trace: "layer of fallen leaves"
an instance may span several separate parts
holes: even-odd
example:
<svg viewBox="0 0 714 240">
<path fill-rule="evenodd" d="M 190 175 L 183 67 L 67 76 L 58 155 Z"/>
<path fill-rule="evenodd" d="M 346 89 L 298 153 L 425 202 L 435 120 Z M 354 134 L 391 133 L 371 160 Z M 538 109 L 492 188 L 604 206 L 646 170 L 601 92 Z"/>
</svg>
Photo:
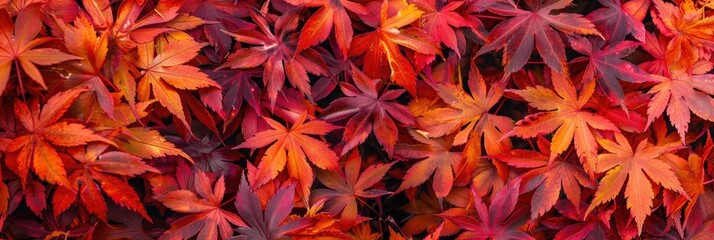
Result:
<svg viewBox="0 0 714 240">
<path fill-rule="evenodd" d="M 269 0 L 0 0 L 0 237 L 11 239 L 390 239 L 650 239 L 709 239 L 714 231 L 714 155 L 714 1 L 696 0 Z"/>
</svg>

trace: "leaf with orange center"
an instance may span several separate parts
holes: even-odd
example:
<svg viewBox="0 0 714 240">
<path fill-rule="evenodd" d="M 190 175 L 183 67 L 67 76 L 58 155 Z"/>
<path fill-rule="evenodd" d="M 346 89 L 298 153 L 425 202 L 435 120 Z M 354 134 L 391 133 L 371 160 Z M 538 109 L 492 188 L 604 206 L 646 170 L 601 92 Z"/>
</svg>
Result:
<svg viewBox="0 0 714 240">
<path fill-rule="evenodd" d="M 18 152 L 16 170 L 23 183 L 26 181 L 30 167 L 41 178 L 52 183 L 68 187 L 69 183 L 64 165 L 55 147 L 67 147 L 83 145 L 95 141 L 102 141 L 113 145 L 113 143 L 101 136 L 95 134 L 93 130 L 86 128 L 83 124 L 59 121 L 70 106 L 85 89 L 74 89 L 53 95 L 41 109 L 38 102 L 28 105 L 18 100 L 14 104 L 15 113 L 19 120 L 27 131 L 26 134 L 20 135 L 9 144 L 7 152 Z"/>
<path fill-rule="evenodd" d="M 685 140 L 685 136 L 688 131 L 691 117 L 690 111 L 703 119 L 710 121 L 714 121 L 714 100 L 714 74 L 704 74 L 692 75 L 682 70 L 674 70 L 670 69 L 670 77 L 664 76 L 654 75 L 654 80 L 658 83 L 647 92 L 653 96 L 648 105 L 647 113 L 648 117 L 648 126 L 666 110 L 668 116 L 671 123 L 677 130 L 683 143 Z"/>
<path fill-rule="evenodd" d="M 57 49 L 51 48 L 36 48 L 39 46 L 52 40 L 50 37 L 35 38 L 43 26 L 41 12 L 37 5 L 32 5 L 19 12 L 14 23 L 6 9 L 0 9 L 0 96 L 4 91 L 10 79 L 10 73 L 14 64 L 17 73 L 17 77 L 21 78 L 20 68 L 36 83 L 40 85 L 43 89 L 47 89 L 41 73 L 37 66 L 38 65 L 44 66 L 51 65 L 70 60 L 80 59 L 77 57 L 64 53 Z M 23 85 L 21 79 L 18 79 L 21 90 L 24 91 Z"/>
<path fill-rule="evenodd" d="M 94 214 L 101 220 L 106 222 L 108 209 L 102 193 L 103 192 L 116 203 L 138 213 L 147 220 L 151 221 L 138 195 L 131 185 L 122 178 L 136 176 L 147 172 L 160 173 L 159 170 L 146 164 L 138 157 L 123 152 L 111 151 L 105 151 L 109 146 L 105 144 L 90 144 L 86 147 L 82 146 L 68 149 L 73 158 L 81 163 L 71 167 L 73 171 L 68 178 L 72 185 L 59 187 L 55 192 L 53 198 L 53 210 L 55 218 L 69 208 L 76 198 L 81 199 L 88 211 Z"/>
<path fill-rule="evenodd" d="M 521 90 L 507 90 L 526 100 L 531 106 L 543 111 L 527 116 L 522 120 L 518 121 L 512 130 L 503 137 L 517 136 L 528 138 L 555 131 L 550 148 L 550 162 L 567 149 L 574 140 L 574 145 L 578 155 L 585 166 L 586 171 L 590 173 L 594 172 L 598 146 L 591 129 L 606 130 L 619 132 L 618 128 L 607 119 L 583 108 L 595 90 L 594 80 L 585 85 L 578 96 L 575 88 L 568 78 L 559 74 L 551 70 L 554 91 L 541 86 L 531 87 Z"/>
<path fill-rule="evenodd" d="M 356 36 L 351 45 L 349 52 L 349 56 L 355 56 L 365 54 L 364 61 L 364 70 L 367 75 L 374 79 L 389 79 L 394 82 L 403 87 L 412 95 L 416 95 L 416 85 L 417 75 L 412 64 L 401 52 L 399 46 L 402 46 L 415 51 L 418 53 L 428 55 L 435 55 L 440 54 L 440 47 L 424 30 L 414 27 L 403 29 L 402 28 L 419 19 L 424 12 L 418 9 L 415 5 L 411 4 L 399 10 L 395 16 L 388 17 L 389 4 L 389 0 L 384 0 L 381 7 L 380 16 L 380 23 L 376 30 Z"/>
<path fill-rule="evenodd" d="M 344 230 L 351 229 L 362 217 L 358 213 L 358 204 L 357 200 L 364 202 L 362 198 L 374 198 L 391 193 L 387 191 L 375 189 L 368 189 L 382 180 L 382 178 L 394 163 L 384 164 L 374 164 L 369 166 L 360 174 L 362 162 L 359 151 L 355 150 L 348 155 L 343 176 L 335 172 L 318 170 L 317 177 L 321 183 L 331 189 L 318 189 L 314 191 L 312 196 L 313 202 L 318 202 L 322 200 L 328 200 L 325 204 L 325 209 L 334 216 L 340 215 L 340 224 Z"/>
<path fill-rule="evenodd" d="M 171 224 L 171 228 L 164 232 L 158 239 L 188 239 L 195 235 L 200 239 L 218 239 L 219 235 L 222 239 L 228 239 L 234 234 L 231 225 L 242 226 L 247 226 L 237 214 L 220 208 L 224 205 L 223 200 L 226 188 L 223 176 L 218 179 L 212 189 L 211 182 L 207 175 L 200 170 L 194 174 L 194 191 L 182 189 L 169 192 L 156 197 L 156 199 L 170 209 L 177 212 L 190 214 L 186 216 L 178 219 Z"/>
<path fill-rule="evenodd" d="M 307 113 L 303 112 L 290 128 L 270 118 L 264 118 L 271 129 L 259 132 L 234 148 L 248 148 L 255 149 L 269 146 L 259 164 L 256 176 L 257 181 L 252 183 L 252 186 L 258 187 L 276 178 L 278 174 L 287 166 L 289 175 L 300 182 L 300 190 L 306 200 L 309 196 L 314 177 L 312 168 L 306 160 L 308 159 L 319 168 L 339 172 L 340 168 L 337 155 L 329 147 L 325 142 L 307 135 L 324 135 L 338 127 L 323 121 L 317 120 L 306 122 Z"/>
<path fill-rule="evenodd" d="M 624 193 L 627 200 L 627 207 L 637 223 L 638 233 L 642 233 L 645 218 L 651 214 L 655 193 L 653 189 L 653 183 L 685 195 L 687 195 L 676 175 L 668 164 L 661 159 L 662 154 L 678 149 L 678 146 L 657 146 L 652 144 L 645 139 L 639 142 L 635 148 L 630 145 L 629 141 L 623 134 L 615 133 L 616 142 L 608 139 L 598 139 L 599 144 L 608 152 L 598 155 L 595 173 L 607 173 L 600 181 L 597 191 L 585 215 L 601 204 L 614 199 L 621 191 L 627 180 Z"/>
<path fill-rule="evenodd" d="M 481 157 L 483 148 L 487 154 L 499 154 L 512 148 L 510 139 L 503 139 L 504 133 L 511 131 L 513 127 L 513 120 L 507 117 L 491 113 L 491 109 L 501 100 L 505 87 L 504 82 L 492 83 L 488 89 L 486 83 L 475 64 L 471 63 L 471 70 L 468 75 L 468 83 L 469 93 L 460 86 L 448 83 L 438 84 L 435 88 L 436 92 L 448 106 L 433 108 L 426 111 L 417 119 L 420 126 L 428 133 L 427 137 L 439 137 L 456 132 L 454 145 L 461 145 L 465 143 L 465 149 L 462 156 L 466 160 L 458 167 L 457 182 L 470 182 L 472 175 Z"/>
<path fill-rule="evenodd" d="M 421 135 L 415 130 L 408 130 L 413 139 L 420 143 L 416 145 L 412 144 L 398 144 L 394 154 L 414 159 L 421 159 L 409 168 L 401 184 L 395 192 L 400 192 L 406 189 L 415 187 L 420 185 L 433 176 L 432 186 L 437 197 L 446 197 L 451 190 L 454 182 L 455 169 L 461 161 L 461 152 L 450 151 L 453 145 L 453 136 L 446 136 L 439 138 L 428 138 Z"/>
<path fill-rule="evenodd" d="M 152 41 L 139 45 L 138 48 L 139 57 L 136 65 L 143 70 L 143 75 L 137 84 L 138 97 L 140 101 L 147 101 L 152 93 L 161 105 L 165 107 L 183 123 L 188 129 L 191 125 L 187 122 L 182 100 L 178 91 L 189 90 L 194 90 L 211 87 L 220 89 L 221 86 L 208 77 L 206 73 L 201 72 L 199 68 L 183 64 L 194 58 L 205 44 L 198 43 L 187 37 L 189 39 L 175 39 L 169 36 L 166 41 L 160 40 L 156 42 Z"/>
<path fill-rule="evenodd" d="M 653 21 L 659 30 L 665 35 L 672 38 L 667 46 L 665 58 L 670 67 L 685 69 L 690 72 L 697 61 L 705 57 L 700 53 L 706 53 L 711 54 L 714 49 L 714 17 L 705 15 L 704 8 L 696 8 L 691 0 L 684 0 L 678 6 L 661 0 L 654 0 L 654 6 L 657 14 L 653 11 Z"/>
</svg>

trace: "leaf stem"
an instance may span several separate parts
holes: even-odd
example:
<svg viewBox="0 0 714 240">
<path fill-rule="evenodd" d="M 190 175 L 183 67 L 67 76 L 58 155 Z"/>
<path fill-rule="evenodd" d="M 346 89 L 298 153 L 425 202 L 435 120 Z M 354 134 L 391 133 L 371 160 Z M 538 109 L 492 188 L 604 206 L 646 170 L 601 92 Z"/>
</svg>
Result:
<svg viewBox="0 0 714 240">
<path fill-rule="evenodd" d="M 484 19 L 503 20 L 508 19 L 504 17 L 502 17 L 489 15 L 485 15 L 475 14 L 477 15 L 473 15 L 471 16 L 476 16 L 477 18 Z"/>
<path fill-rule="evenodd" d="M 26 100 L 24 88 L 22 81 L 21 73 L 19 69 L 20 67 L 16 59 L 14 60 L 16 73 L 17 76 L 23 102 L 27 102 Z"/>
</svg>

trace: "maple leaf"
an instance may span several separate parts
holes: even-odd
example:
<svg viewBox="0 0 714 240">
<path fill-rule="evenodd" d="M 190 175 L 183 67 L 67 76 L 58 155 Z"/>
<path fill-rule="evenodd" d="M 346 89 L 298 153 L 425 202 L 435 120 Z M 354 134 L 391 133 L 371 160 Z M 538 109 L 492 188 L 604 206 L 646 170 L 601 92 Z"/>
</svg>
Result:
<svg viewBox="0 0 714 240">
<path fill-rule="evenodd" d="M 316 120 L 305 122 L 308 114 L 304 111 L 289 129 L 271 118 L 263 118 L 272 129 L 259 132 L 234 148 L 261 148 L 270 145 L 267 149 L 258 166 L 258 171 L 255 178 L 259 180 L 251 184 L 256 187 L 260 186 L 275 178 L 287 165 L 290 177 L 300 181 L 300 189 L 306 201 L 309 195 L 313 180 L 313 173 L 312 168 L 305 159 L 308 159 L 319 168 L 339 172 L 338 157 L 328 146 L 325 142 L 312 138 L 307 135 L 322 135 L 339 128 L 324 121 Z"/>
<path fill-rule="evenodd" d="M 653 95 L 651 100 L 648 105 L 647 113 L 648 117 L 648 126 L 666 110 L 671 122 L 677 130 L 683 143 L 684 142 L 690 120 L 690 111 L 702 118 L 709 121 L 714 121 L 714 98 L 710 95 L 714 95 L 714 74 L 707 74 L 691 75 L 684 71 L 680 70 L 670 71 L 670 77 L 654 75 L 654 80 L 658 83 L 647 92 Z"/>
<path fill-rule="evenodd" d="M 248 17 L 248 12 L 250 8 L 249 2 L 229 0 L 188 0 L 183 3 L 181 10 L 190 10 L 191 14 L 204 20 L 212 23 L 201 26 L 202 31 L 209 42 L 216 50 L 220 57 L 224 56 L 231 48 L 232 42 L 231 37 L 220 32 L 227 29 L 244 28 L 255 26 L 241 18 Z"/>
<path fill-rule="evenodd" d="M 53 209 L 55 218 L 69 208 L 76 198 L 80 198 L 90 212 L 95 214 L 99 219 L 106 222 L 108 208 L 101 193 L 104 192 L 113 201 L 138 213 L 147 220 L 151 221 L 140 200 L 139 196 L 129 184 L 117 176 L 133 177 L 146 172 L 161 173 L 158 169 L 152 167 L 141 161 L 141 158 L 123 152 L 111 151 L 106 151 L 108 144 L 91 144 L 85 147 L 75 147 L 68 150 L 74 159 L 81 163 L 80 165 L 67 167 L 74 170 L 68 178 L 71 185 L 59 187 L 55 192 L 53 198 Z"/>
<path fill-rule="evenodd" d="M 394 163 L 384 164 L 373 164 L 368 167 L 360 174 L 361 165 L 362 163 L 359 151 L 355 150 L 347 156 L 347 160 L 345 166 L 344 176 L 334 172 L 317 170 L 317 177 L 321 183 L 331 189 L 318 189 L 313 192 L 311 201 L 316 202 L 326 200 L 325 206 L 328 212 L 335 216 L 340 215 L 340 224 L 343 230 L 347 230 L 351 228 L 362 218 L 358 213 L 358 209 L 357 200 L 364 201 L 360 198 L 376 198 L 390 193 L 386 191 L 374 189 L 368 190 L 368 189 L 379 182 Z"/>
<path fill-rule="evenodd" d="M 581 199 L 581 190 L 579 185 L 593 189 L 595 187 L 581 167 L 577 165 L 560 158 L 549 165 L 549 155 L 550 143 L 542 137 L 538 137 L 538 144 L 540 152 L 529 150 L 515 149 L 508 152 L 489 156 L 505 162 L 509 165 L 515 167 L 532 169 L 522 175 L 525 189 L 520 192 L 525 192 L 535 189 L 531 202 L 531 219 L 535 219 L 541 216 L 551 209 L 557 203 L 562 189 L 569 201 L 574 205 L 579 204 Z"/>
<path fill-rule="evenodd" d="M 222 239 L 227 239 L 232 236 L 233 232 L 231 228 L 231 224 L 238 226 L 248 226 L 236 214 L 222 209 L 221 208 L 225 192 L 225 182 L 222 175 L 211 189 L 211 182 L 207 175 L 199 170 L 194 174 L 194 184 L 195 192 L 190 190 L 182 189 L 170 192 L 154 197 L 167 207 L 177 212 L 190 214 L 175 221 L 171 224 L 171 228 L 162 234 L 158 239 L 187 239 L 197 234 L 197 239 L 218 239 L 219 235 Z"/>
<path fill-rule="evenodd" d="M 439 214 L 457 216 L 473 214 L 474 211 L 469 200 L 470 193 L 468 188 L 456 187 L 444 198 L 439 198 L 435 196 L 433 191 L 429 190 L 425 191 L 420 191 L 411 204 L 404 205 L 399 209 L 411 215 L 411 217 L 402 225 L 401 229 L 405 235 L 409 236 L 413 235 L 417 235 L 423 232 L 434 232 L 443 222 L 442 235 L 449 236 L 458 233 L 461 229 L 449 220 Z"/>
<path fill-rule="evenodd" d="M 329 75 L 326 65 L 317 51 L 310 49 L 306 49 L 298 53 L 294 50 L 295 44 L 294 32 L 297 28 L 298 8 L 283 14 L 275 24 L 274 31 L 271 31 L 267 18 L 261 13 L 254 11 L 250 11 L 251 17 L 259 27 L 260 31 L 250 30 L 241 30 L 234 32 L 223 31 L 228 35 L 234 37 L 236 41 L 259 46 L 237 49 L 234 53 L 230 54 L 225 62 L 219 69 L 227 67 L 233 68 L 248 69 L 263 65 L 263 82 L 273 107 L 279 92 L 283 87 L 286 76 L 292 85 L 298 89 L 310 99 L 312 99 L 310 81 L 308 73 L 319 75 Z"/>
<path fill-rule="evenodd" d="M 464 48 L 464 42 L 459 43 L 457 39 L 456 32 L 453 30 L 463 27 L 470 27 L 469 23 L 459 14 L 454 11 L 466 3 L 463 1 L 456 1 L 450 2 L 443 7 L 437 8 L 436 1 L 418 0 L 413 1 L 415 5 L 425 12 L 421 17 L 421 26 L 429 35 L 434 37 L 435 39 L 454 51 L 460 57 L 462 52 L 458 49 L 460 44 Z"/>
<path fill-rule="evenodd" d="M 645 43 L 641 46 L 643 50 L 650 54 L 654 59 L 640 63 L 639 66 L 643 69 L 652 74 L 665 75 L 669 75 L 669 67 L 666 61 L 667 47 L 669 40 L 665 35 L 647 32 L 646 35 L 646 39 Z"/>
<path fill-rule="evenodd" d="M 582 163 L 587 163 L 586 171 L 590 173 L 595 169 L 595 163 L 597 152 L 597 143 L 591 129 L 604 130 L 619 132 L 618 128 L 606 118 L 585 110 L 583 106 L 587 103 L 594 91 L 595 85 L 593 81 L 585 85 L 578 97 L 575 88 L 568 78 L 552 71 L 552 81 L 555 92 L 541 86 L 531 87 L 521 90 L 507 90 L 525 99 L 533 107 L 545 111 L 530 115 L 517 122 L 513 130 L 507 133 L 504 138 L 516 135 L 526 138 L 531 138 L 541 134 L 555 131 L 550 148 L 550 162 L 568 148 L 572 140 Z"/>
<path fill-rule="evenodd" d="M 639 142 L 634 149 L 623 134 L 615 133 L 616 143 L 611 140 L 598 138 L 598 142 L 608 153 L 598 155 L 595 173 L 606 173 L 606 175 L 601 179 L 595 196 L 587 210 L 586 215 L 597 206 L 613 199 L 619 194 L 626 180 L 625 196 L 627 200 L 627 206 L 634 218 L 638 228 L 638 234 L 642 232 L 642 228 L 646 217 L 650 215 L 652 210 L 654 194 L 653 189 L 653 182 L 663 187 L 687 195 L 677 177 L 668 164 L 664 162 L 659 158 L 662 154 L 680 148 L 676 146 L 656 146 L 650 143 L 645 139 Z"/>
<path fill-rule="evenodd" d="M 636 39 L 641 42 L 645 42 L 645 35 L 646 31 L 641 19 L 638 19 L 629 12 L 628 11 L 636 4 L 640 4 L 639 8 L 647 9 L 651 1 L 647 0 L 629 1 L 623 4 L 620 0 L 598 0 L 599 3 L 605 7 L 597 9 L 586 16 L 593 22 L 600 32 L 604 33 L 609 43 L 615 43 L 624 40 L 627 35 L 630 34 Z"/>
<path fill-rule="evenodd" d="M 174 20 L 180 15 L 178 11 L 183 0 L 161 0 L 155 5 L 148 4 L 142 1 L 123 1 L 117 9 L 114 19 L 110 5 L 110 1 L 104 0 L 95 0 L 90 4 L 84 4 L 88 8 L 92 8 L 88 12 L 94 21 L 95 25 L 101 28 L 107 28 L 111 29 L 111 39 L 120 50 L 127 51 L 134 48 L 139 44 L 150 42 L 157 36 L 161 34 L 176 29 L 167 26 L 166 24 Z M 148 5 L 155 6 L 153 10 L 147 11 L 142 11 Z M 121 57 L 121 54 L 117 54 L 116 57 Z M 142 12 L 147 14 L 141 15 Z"/>
<path fill-rule="evenodd" d="M 294 184 L 280 189 L 268 200 L 264 212 L 261 206 L 261 201 L 250 187 L 245 176 L 241 182 L 236 198 L 235 204 L 239 214 L 247 223 L 246 227 L 241 227 L 236 230 L 240 235 L 237 239 L 279 239 L 290 233 L 312 225 L 312 220 L 308 218 L 299 218 L 284 222 L 293 208 L 293 202 L 295 191 Z"/>
<path fill-rule="evenodd" d="M 28 133 L 19 136 L 10 143 L 7 152 L 18 152 L 15 168 L 23 183 L 26 181 L 30 166 L 38 176 L 46 181 L 64 186 L 69 185 L 65 168 L 57 151 L 53 146 L 66 147 L 84 145 L 90 142 L 99 141 L 114 144 L 81 124 L 62 121 L 58 121 L 78 96 L 86 90 L 83 89 L 73 89 L 53 95 L 40 110 L 39 103 L 29 105 L 16 99 L 14 106 L 15 114 Z"/>
<path fill-rule="evenodd" d="M 642 110 L 650 101 L 650 97 L 645 93 L 638 91 L 626 92 L 622 102 L 615 102 L 607 96 L 596 94 L 591 97 L 591 100 L 584 107 L 596 110 L 597 114 L 602 116 L 608 119 L 619 128 L 623 131 L 640 133 L 645 131 L 647 120 L 645 114 L 641 114 Z"/>
<path fill-rule="evenodd" d="M 602 239 L 606 238 L 610 225 L 610 220 L 614 210 L 614 205 L 607 208 L 599 208 L 597 212 L 592 212 L 585 216 L 585 212 L 587 205 L 582 201 L 578 205 L 574 205 L 570 201 L 560 200 L 554 207 L 563 217 L 552 218 L 543 222 L 543 224 L 551 228 L 560 230 L 554 236 L 554 240 L 579 239 Z M 567 221 L 571 224 L 566 225 L 562 223 Z"/>
<path fill-rule="evenodd" d="M 407 58 L 403 56 L 399 48 L 400 45 L 415 51 L 420 54 L 431 55 L 440 54 L 440 48 L 424 30 L 412 27 L 411 28 L 401 29 L 405 26 L 419 19 L 424 12 L 420 10 L 413 4 L 408 5 L 400 9 L 395 16 L 388 17 L 389 1 L 384 0 L 381 7 L 380 14 L 380 22 L 376 30 L 356 36 L 351 45 L 348 55 L 353 56 L 361 55 L 366 52 L 363 69 L 368 76 L 375 79 L 389 79 L 394 82 L 403 87 L 412 95 L 416 95 L 416 83 L 417 77 L 414 68 Z"/>
<path fill-rule="evenodd" d="M 480 149 L 485 148 L 487 154 L 497 154 L 512 148 L 510 139 L 503 139 L 503 133 L 511 130 L 513 126 L 513 120 L 507 117 L 494 114 L 489 112 L 502 98 L 505 86 L 502 82 L 495 83 L 487 90 L 486 84 L 477 67 L 472 63 L 468 77 L 469 94 L 460 87 L 449 83 L 438 84 L 435 88 L 438 95 L 449 107 L 440 107 L 427 110 L 417 119 L 420 126 L 428 133 L 427 137 L 439 137 L 456 132 L 454 145 L 466 144 L 465 150 L 462 155 L 465 160 L 459 168 L 456 182 L 471 181 L 472 174 L 482 154 Z"/>
<path fill-rule="evenodd" d="M 503 64 L 505 68 L 504 79 L 514 72 L 522 68 L 530 57 L 534 45 L 545 63 L 552 69 L 561 74 L 567 75 L 568 71 L 566 63 L 565 47 L 557 31 L 570 35 L 577 34 L 602 36 L 590 21 L 578 14 L 568 13 L 551 14 L 552 11 L 562 9 L 572 4 L 572 0 L 545 1 L 539 0 L 530 0 L 524 1 L 532 11 L 521 10 L 513 0 L 500 0 L 485 3 L 488 10 L 499 15 L 513 17 L 502 22 L 494 27 L 477 55 L 481 55 L 487 52 L 504 48 Z"/>
<path fill-rule="evenodd" d="M 2 95 L 10 79 L 10 75 L 13 64 L 17 72 L 18 82 L 22 93 L 24 96 L 24 89 L 21 78 L 20 69 L 23 69 L 26 74 L 36 83 L 40 85 L 43 89 L 47 89 L 41 73 L 37 65 L 45 66 L 81 58 L 64 53 L 57 49 L 51 48 L 37 48 L 38 46 L 53 40 L 53 38 L 45 37 L 35 38 L 42 28 L 41 12 L 37 5 L 32 5 L 19 12 L 14 24 L 6 8 L 0 11 L 0 95 Z"/>
<path fill-rule="evenodd" d="M 123 151 L 142 158 L 156 158 L 168 156 L 180 156 L 192 162 L 193 162 L 192 158 L 181 150 L 175 147 L 173 143 L 167 141 L 158 131 L 149 129 L 149 128 L 138 127 L 126 128 L 120 128 L 121 134 L 114 139 L 114 141 L 117 147 Z"/>
<path fill-rule="evenodd" d="M 448 195 L 452 188 L 454 181 L 454 170 L 458 165 L 461 159 L 461 153 L 451 151 L 453 144 L 453 136 L 445 136 L 441 138 L 428 138 L 419 134 L 414 130 L 410 128 L 409 133 L 413 139 L 420 143 L 419 145 L 405 144 L 401 143 L 396 146 L 395 153 L 398 155 L 410 158 L 423 159 L 411 166 L 404 177 L 402 182 L 396 192 L 400 192 L 408 188 L 416 187 L 429 179 L 432 174 L 434 175 L 432 186 L 437 197 L 444 197 Z"/>
<path fill-rule="evenodd" d="M 160 40 L 155 48 L 155 41 L 150 41 L 138 46 L 139 57 L 136 66 L 144 70 L 143 75 L 138 83 L 137 90 L 139 94 L 139 100 L 144 101 L 149 100 L 149 94 L 153 93 L 154 97 L 175 116 L 189 129 L 191 125 L 187 122 L 186 117 L 179 93 L 180 90 L 196 90 L 200 88 L 204 88 L 211 87 L 220 89 L 222 87 L 211 79 L 205 73 L 201 72 L 199 68 L 183 64 L 194 58 L 198 52 L 206 44 L 201 44 L 194 41 L 188 37 L 188 39 L 174 40 L 174 38 L 166 38 L 166 42 Z"/>
<path fill-rule="evenodd" d="M 503 188 L 492 196 L 491 203 L 488 207 L 478 195 L 475 190 L 472 190 L 472 196 L 474 199 L 474 205 L 479 219 L 469 216 L 455 216 L 443 215 L 443 216 L 467 231 L 460 234 L 458 239 L 535 239 L 518 229 L 527 221 L 527 207 L 522 207 L 516 208 L 519 193 L 520 179 L 515 179 L 508 184 Z"/>
<path fill-rule="evenodd" d="M 74 22 L 74 26 L 61 26 L 64 32 L 63 36 L 67 49 L 72 53 L 82 58 L 78 61 L 69 63 L 72 73 L 65 84 L 74 87 L 87 87 L 91 90 L 83 95 L 91 95 L 89 103 L 97 102 L 102 110 L 113 117 L 115 103 L 106 85 L 112 86 L 112 82 L 103 75 L 102 71 L 108 51 L 108 35 L 106 31 L 98 37 L 95 29 L 86 17 L 78 17 Z"/>
<path fill-rule="evenodd" d="M 359 15 L 365 15 L 369 14 L 368 10 L 363 6 L 357 2 L 346 0 L 288 0 L 287 2 L 296 6 L 321 7 L 316 12 L 312 14 L 303 27 L 301 31 L 297 45 L 296 52 L 298 53 L 327 39 L 334 26 L 334 36 L 342 55 L 346 57 L 354 34 L 351 20 L 346 10 L 348 10 Z"/>
<path fill-rule="evenodd" d="M 605 41 L 601 39 L 592 37 L 588 38 L 573 36 L 570 39 L 571 47 L 576 51 L 587 56 L 573 59 L 572 62 L 588 61 L 588 64 L 583 74 L 583 81 L 589 81 L 596 78 L 599 84 L 611 98 L 620 102 L 624 102 L 624 93 L 618 81 L 621 80 L 633 83 L 641 83 L 651 81 L 652 77 L 635 65 L 627 61 L 620 59 L 632 54 L 640 44 L 632 41 L 624 41 L 616 42 L 605 45 Z"/>
<path fill-rule="evenodd" d="M 224 129 L 238 117 L 244 101 L 257 113 L 261 112 L 260 97 L 262 92 L 259 86 L 250 77 L 255 77 L 262 76 L 262 71 L 237 69 L 237 70 L 232 69 L 230 70 L 220 70 L 209 73 L 209 77 L 215 80 L 222 86 L 223 92 L 223 102 L 219 103 L 222 105 L 224 124 Z"/>
<path fill-rule="evenodd" d="M 711 53 L 714 49 L 714 17 L 705 15 L 703 8 L 695 8 L 691 0 L 685 0 L 678 6 L 658 0 L 654 0 L 655 9 L 658 14 L 652 14 L 654 23 L 663 34 L 671 38 L 668 45 L 665 58 L 671 67 L 684 69 L 690 72 L 697 61 L 704 57 L 699 53 Z"/>
<path fill-rule="evenodd" d="M 391 90 L 381 91 L 378 89 L 380 81 L 371 79 L 356 67 L 353 65 L 351 73 L 354 85 L 344 83 L 340 84 L 341 90 L 347 97 L 338 99 L 330 103 L 321 116 L 322 119 L 331 122 L 343 119 L 352 116 L 345 126 L 345 132 L 343 136 L 344 147 L 342 149 L 341 155 L 345 155 L 347 152 L 366 140 L 370 132 L 374 132 L 378 141 L 391 157 L 397 140 L 397 127 L 393 119 L 395 119 L 405 125 L 414 125 L 416 122 L 413 116 L 406 107 L 394 101 L 403 94 L 404 90 Z"/>
</svg>

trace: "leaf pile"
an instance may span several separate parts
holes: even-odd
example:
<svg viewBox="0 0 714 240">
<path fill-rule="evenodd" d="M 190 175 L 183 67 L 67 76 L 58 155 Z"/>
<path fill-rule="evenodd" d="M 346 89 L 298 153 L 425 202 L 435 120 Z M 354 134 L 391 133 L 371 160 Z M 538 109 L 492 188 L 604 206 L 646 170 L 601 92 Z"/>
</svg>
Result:
<svg viewBox="0 0 714 240">
<path fill-rule="evenodd" d="M 275 0 L 0 0 L 0 238 L 18 239 L 486 239 L 709 239 L 714 231 L 714 138 L 714 1 L 700 0 Z"/>
</svg>

